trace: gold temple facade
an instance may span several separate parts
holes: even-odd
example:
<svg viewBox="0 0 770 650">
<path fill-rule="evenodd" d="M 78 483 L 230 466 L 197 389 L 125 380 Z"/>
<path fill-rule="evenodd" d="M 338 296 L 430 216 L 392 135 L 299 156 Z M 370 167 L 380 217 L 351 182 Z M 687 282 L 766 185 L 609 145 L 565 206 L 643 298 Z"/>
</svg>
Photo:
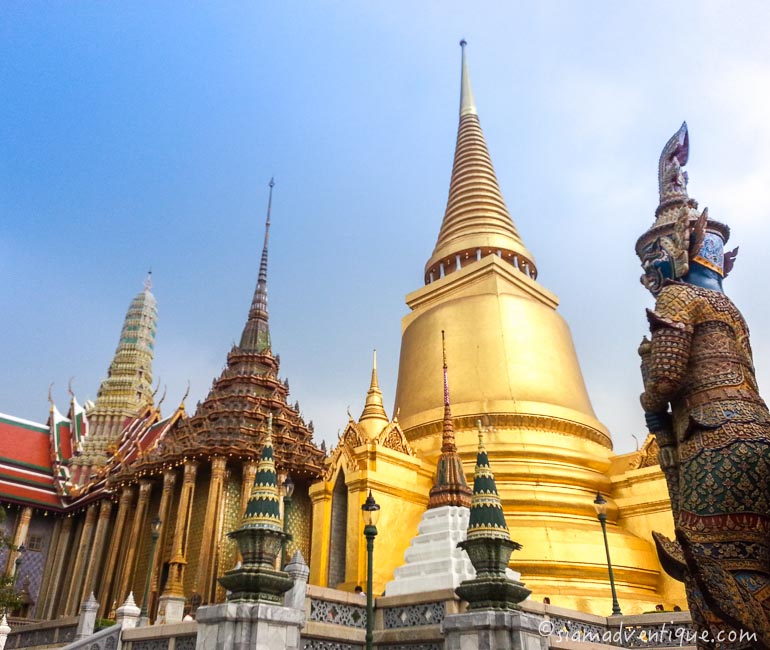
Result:
<svg viewBox="0 0 770 650">
<path fill-rule="evenodd" d="M 480 420 L 511 537 L 523 545 L 510 563 L 536 599 L 597 614 L 608 614 L 609 584 L 603 537 L 592 503 L 598 491 L 607 497 L 609 544 L 621 606 L 626 615 L 651 610 L 657 603 L 685 605 L 684 590 L 661 571 L 651 539 L 652 530 L 674 535 L 666 485 L 651 440 L 636 454 L 614 456 L 610 434 L 593 412 L 568 325 L 557 311 L 558 298 L 538 282 L 534 255 L 527 249 L 506 207 L 481 128 L 463 48 L 459 128 L 448 200 L 435 247 L 425 266 L 425 286 L 407 294 L 393 416 L 386 414 L 375 361 L 364 408 L 357 421 L 351 416 L 329 456 L 312 442 L 313 428 L 288 401 L 289 382 L 279 379 L 279 357 L 272 352 L 267 310 L 267 260 L 270 202 L 257 286 L 243 333 L 208 395 L 188 418 L 183 404 L 163 420 L 151 386 L 156 307 L 149 285 L 132 303 L 109 374 L 94 405 L 86 405 L 88 427 L 77 428 L 81 411 L 74 398 L 68 419 L 51 407 L 54 486 L 64 506 L 34 504 L 12 495 L 3 499 L 20 506 L 11 518 L 12 538 L 24 542 L 44 511 L 52 511 L 46 558 L 33 612 L 40 619 L 74 614 L 92 591 L 101 605 L 100 616 L 110 616 L 132 591 L 141 606 L 148 573 L 150 618 L 177 620 L 181 611 L 225 599 L 217 579 L 238 562 L 237 547 L 226 535 L 238 527 L 247 502 L 270 417 L 279 481 L 290 475 L 296 488 L 284 520 L 293 538 L 288 551 L 301 550 L 311 568 L 310 583 L 350 590 L 367 579 L 361 507 L 370 489 L 381 507 L 374 573 L 375 593 L 380 594 L 400 564 L 426 508 L 442 444 L 443 417 L 441 330 L 445 332 L 452 386 L 452 426 L 467 478 L 473 474 Z M 156 516 L 162 522 L 152 565 L 150 526 Z M 65 422 L 73 443 L 57 437 Z M 15 558 L 9 553 L 4 564 L 9 573 Z"/>
</svg>

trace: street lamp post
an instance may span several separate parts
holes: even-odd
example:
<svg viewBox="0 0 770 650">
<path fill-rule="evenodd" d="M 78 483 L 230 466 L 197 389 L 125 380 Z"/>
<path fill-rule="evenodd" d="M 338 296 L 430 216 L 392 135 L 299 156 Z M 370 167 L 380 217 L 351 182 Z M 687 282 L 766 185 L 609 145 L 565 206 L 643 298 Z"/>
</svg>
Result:
<svg viewBox="0 0 770 650">
<path fill-rule="evenodd" d="M 606 528 L 607 514 L 607 502 L 599 491 L 593 503 L 600 523 L 602 528 L 605 547 L 612 597 L 612 615 L 622 615 L 617 597 L 612 566 L 611 561 Z"/>
<path fill-rule="evenodd" d="M 283 523 L 283 532 L 287 535 L 282 542 L 283 552 L 282 554 L 283 566 L 287 565 L 289 560 L 287 548 L 288 542 L 290 538 L 288 531 L 288 509 L 291 504 L 295 486 L 289 474 L 283 482 L 283 490 L 284 494 L 283 499 L 284 508 Z"/>
<path fill-rule="evenodd" d="M 156 546 L 160 534 L 161 520 L 156 516 L 151 523 L 151 531 L 152 543 L 144 596 L 140 616 L 143 621 L 148 621 L 148 605 L 149 591 L 154 562 Z"/>
<path fill-rule="evenodd" d="M 367 588 L 366 592 L 367 598 L 366 641 L 366 650 L 372 650 L 374 617 L 373 610 L 373 556 L 374 540 L 377 534 L 377 530 L 376 526 L 379 516 L 380 506 L 375 502 L 370 488 L 368 496 L 361 509 L 364 523 L 364 535 L 367 541 Z"/>
</svg>

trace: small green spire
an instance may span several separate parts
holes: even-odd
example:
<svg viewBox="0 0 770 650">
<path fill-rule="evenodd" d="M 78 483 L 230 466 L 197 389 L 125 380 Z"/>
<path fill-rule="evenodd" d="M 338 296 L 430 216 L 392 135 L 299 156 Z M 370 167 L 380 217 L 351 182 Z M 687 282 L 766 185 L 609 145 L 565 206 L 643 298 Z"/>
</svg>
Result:
<svg viewBox="0 0 770 650">
<path fill-rule="evenodd" d="M 497 491 L 494 475 L 490 467 L 487 452 L 484 445 L 481 422 L 479 419 L 478 424 L 479 445 L 474 476 L 473 496 L 471 502 L 467 539 L 471 540 L 477 538 L 498 538 L 510 540 L 510 535 L 505 519 L 500 498 Z"/>
<path fill-rule="evenodd" d="M 272 414 L 269 414 L 267 436 L 261 454 L 255 479 L 242 521 L 242 528 L 267 528 L 282 531 L 277 480 L 272 441 Z"/>
</svg>

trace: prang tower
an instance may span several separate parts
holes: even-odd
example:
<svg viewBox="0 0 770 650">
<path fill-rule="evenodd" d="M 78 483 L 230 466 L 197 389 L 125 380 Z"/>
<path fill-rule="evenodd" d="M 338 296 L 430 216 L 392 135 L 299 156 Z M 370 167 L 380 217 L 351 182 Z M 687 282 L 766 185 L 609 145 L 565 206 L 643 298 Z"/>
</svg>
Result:
<svg viewBox="0 0 770 650">
<path fill-rule="evenodd" d="M 618 510 L 612 499 L 609 472 L 612 444 L 609 433 L 593 412 L 567 324 L 557 311 L 558 298 L 537 282 L 537 268 L 506 207 L 484 139 L 471 86 L 463 40 L 459 126 L 448 200 L 435 248 L 425 267 L 425 286 L 405 297 L 411 312 L 402 320 L 402 339 L 395 408 L 404 433 L 419 457 L 434 463 L 441 452 L 443 405 L 433 379 L 442 372 L 441 350 L 434 343 L 444 329 L 453 375 L 452 411 L 457 444 L 467 475 L 473 474 L 479 418 L 487 425 L 487 449 L 496 471 L 497 484 L 512 538 L 524 545 L 511 564 L 536 596 L 550 596 L 555 604 L 592 611 L 602 607 L 610 590 L 602 536 L 592 503 L 598 490 L 609 497 L 609 542 L 620 598 L 637 602 L 654 598 L 660 572 L 650 543 L 617 526 Z"/>
</svg>

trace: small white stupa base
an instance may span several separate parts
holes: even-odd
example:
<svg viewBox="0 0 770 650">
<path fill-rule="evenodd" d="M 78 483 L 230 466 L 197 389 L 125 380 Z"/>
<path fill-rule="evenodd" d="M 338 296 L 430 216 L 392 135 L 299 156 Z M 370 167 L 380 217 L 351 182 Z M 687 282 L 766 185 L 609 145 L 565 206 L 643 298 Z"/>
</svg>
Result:
<svg viewBox="0 0 770 650">
<path fill-rule="evenodd" d="M 466 539 L 470 508 L 458 506 L 445 506 L 426 510 L 418 527 L 418 534 L 413 538 L 410 546 L 404 553 L 405 564 L 395 569 L 394 579 L 386 584 L 385 595 L 392 596 L 421 593 L 444 589 L 455 589 L 461 582 L 475 578 L 476 573 L 465 551 L 457 547 L 458 543 Z M 520 580 L 520 574 L 508 568 L 506 572 L 507 577 L 514 580 Z"/>
<path fill-rule="evenodd" d="M 404 556 L 405 564 L 395 569 L 393 580 L 386 584 L 385 595 L 391 596 L 421 593 L 444 589 L 455 589 L 461 582 L 475 578 L 475 571 L 465 551 L 457 547 L 458 543 L 466 539 L 470 508 L 455 506 L 444 506 L 427 510 L 423 515 L 416 534 Z M 519 574 L 508 569 L 507 577 L 518 580 Z"/>
</svg>

